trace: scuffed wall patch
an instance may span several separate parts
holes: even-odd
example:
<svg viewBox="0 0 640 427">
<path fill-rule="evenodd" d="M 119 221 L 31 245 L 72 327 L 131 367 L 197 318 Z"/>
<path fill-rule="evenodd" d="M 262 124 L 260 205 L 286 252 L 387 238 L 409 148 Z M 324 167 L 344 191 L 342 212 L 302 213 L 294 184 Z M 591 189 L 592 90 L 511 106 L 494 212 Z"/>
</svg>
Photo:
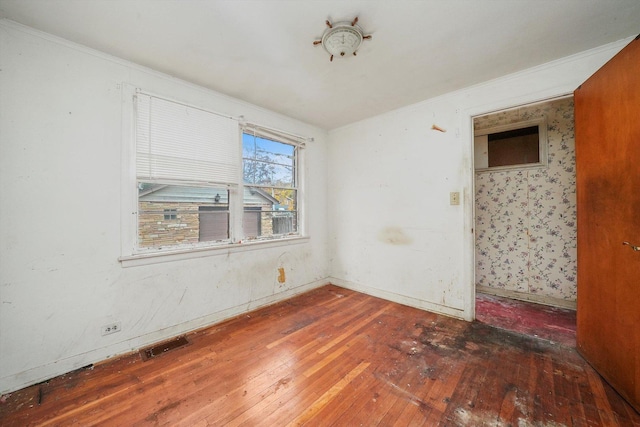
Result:
<svg viewBox="0 0 640 427">
<path fill-rule="evenodd" d="M 404 232 L 401 228 L 397 227 L 387 227 L 378 232 L 378 239 L 383 242 L 394 245 L 407 245 L 412 243 L 413 239 Z"/>
</svg>

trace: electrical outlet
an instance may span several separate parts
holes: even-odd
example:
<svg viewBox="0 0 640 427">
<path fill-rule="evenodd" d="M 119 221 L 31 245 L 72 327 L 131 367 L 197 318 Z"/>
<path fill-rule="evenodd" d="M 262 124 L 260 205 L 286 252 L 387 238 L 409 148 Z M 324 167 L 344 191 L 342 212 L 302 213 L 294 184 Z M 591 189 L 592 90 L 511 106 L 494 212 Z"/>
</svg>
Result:
<svg viewBox="0 0 640 427">
<path fill-rule="evenodd" d="M 116 322 L 106 325 L 104 325 L 101 329 L 101 333 L 103 336 L 111 334 L 118 332 L 120 332 L 121 328 L 121 322 Z"/>
</svg>

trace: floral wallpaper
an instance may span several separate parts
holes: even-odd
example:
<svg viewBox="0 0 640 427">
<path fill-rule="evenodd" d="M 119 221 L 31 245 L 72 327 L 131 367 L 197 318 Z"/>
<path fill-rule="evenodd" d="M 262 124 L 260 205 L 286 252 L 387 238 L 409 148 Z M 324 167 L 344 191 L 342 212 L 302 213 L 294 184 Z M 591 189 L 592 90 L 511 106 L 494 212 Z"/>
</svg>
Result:
<svg viewBox="0 0 640 427">
<path fill-rule="evenodd" d="M 473 125 L 476 130 L 532 119 L 546 115 L 548 128 L 548 168 L 475 172 L 476 241 L 476 284 L 484 286 L 570 301 L 576 301 L 576 277 L 577 273 L 576 238 L 575 151 L 573 107 L 573 98 L 529 106 L 476 118 Z"/>
</svg>

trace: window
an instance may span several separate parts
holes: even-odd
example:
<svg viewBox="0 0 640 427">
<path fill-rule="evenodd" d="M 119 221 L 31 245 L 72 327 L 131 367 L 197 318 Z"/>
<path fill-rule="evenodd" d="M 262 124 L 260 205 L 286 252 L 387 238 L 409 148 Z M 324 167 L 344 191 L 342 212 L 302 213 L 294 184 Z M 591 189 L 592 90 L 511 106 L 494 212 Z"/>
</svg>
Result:
<svg viewBox="0 0 640 427">
<path fill-rule="evenodd" d="M 304 142 L 302 138 L 251 124 L 242 125 L 236 120 L 197 108 L 144 93 L 127 85 L 134 102 L 123 111 L 124 129 L 131 129 L 132 144 L 124 146 L 123 157 L 130 187 L 123 186 L 125 200 L 131 200 L 130 208 L 123 212 L 123 261 L 165 254 L 182 254 L 197 250 L 241 244 L 247 242 L 295 236 L 300 236 L 299 217 L 299 161 Z M 244 139 L 248 137 L 252 138 L 251 144 Z"/>
<path fill-rule="evenodd" d="M 226 188 L 204 187 L 198 187 L 182 185 L 173 185 L 139 182 L 138 187 L 138 247 L 142 249 L 157 248 L 165 248 L 178 245 L 197 244 L 201 242 L 217 241 L 229 239 L 228 226 L 228 193 Z M 224 221 L 224 234 L 220 230 L 220 224 Z M 214 210 L 216 214 L 208 214 Z M 223 221 L 217 217 L 224 217 Z"/>
<path fill-rule="evenodd" d="M 269 133 L 262 129 L 252 127 L 244 129 L 242 142 L 243 146 L 243 173 L 244 185 L 249 191 L 243 202 L 245 223 L 254 222 L 257 217 L 259 226 L 256 233 L 249 233 L 245 229 L 245 238 L 269 238 L 290 235 L 298 233 L 298 183 L 297 174 L 298 154 L 301 147 L 299 142 L 285 140 L 286 136 Z"/>
<path fill-rule="evenodd" d="M 236 185 L 239 163 L 237 156 L 237 145 L 238 125 L 236 121 L 203 110 L 138 92 L 136 96 L 136 171 L 138 191 L 137 230 L 137 249 L 142 250 L 159 250 L 170 248 L 197 246 L 204 242 L 230 240 L 228 223 L 229 209 L 229 189 Z"/>
<path fill-rule="evenodd" d="M 486 129 L 475 132 L 474 141 L 475 167 L 477 171 L 512 169 L 516 168 L 539 167 L 547 165 L 547 143 L 546 122 L 543 118 L 537 120 L 518 123 Z"/>
</svg>

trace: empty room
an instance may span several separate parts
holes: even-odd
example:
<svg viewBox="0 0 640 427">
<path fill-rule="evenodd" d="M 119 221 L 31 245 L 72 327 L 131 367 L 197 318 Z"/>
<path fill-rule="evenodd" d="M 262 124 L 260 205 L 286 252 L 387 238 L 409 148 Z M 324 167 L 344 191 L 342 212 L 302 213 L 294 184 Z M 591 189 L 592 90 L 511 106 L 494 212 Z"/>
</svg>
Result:
<svg viewBox="0 0 640 427">
<path fill-rule="evenodd" d="M 0 426 L 134 425 L 193 426 L 640 426 L 640 221 L 640 166 L 640 3 L 636 0 L 360 0 L 0 0 Z"/>
</svg>

